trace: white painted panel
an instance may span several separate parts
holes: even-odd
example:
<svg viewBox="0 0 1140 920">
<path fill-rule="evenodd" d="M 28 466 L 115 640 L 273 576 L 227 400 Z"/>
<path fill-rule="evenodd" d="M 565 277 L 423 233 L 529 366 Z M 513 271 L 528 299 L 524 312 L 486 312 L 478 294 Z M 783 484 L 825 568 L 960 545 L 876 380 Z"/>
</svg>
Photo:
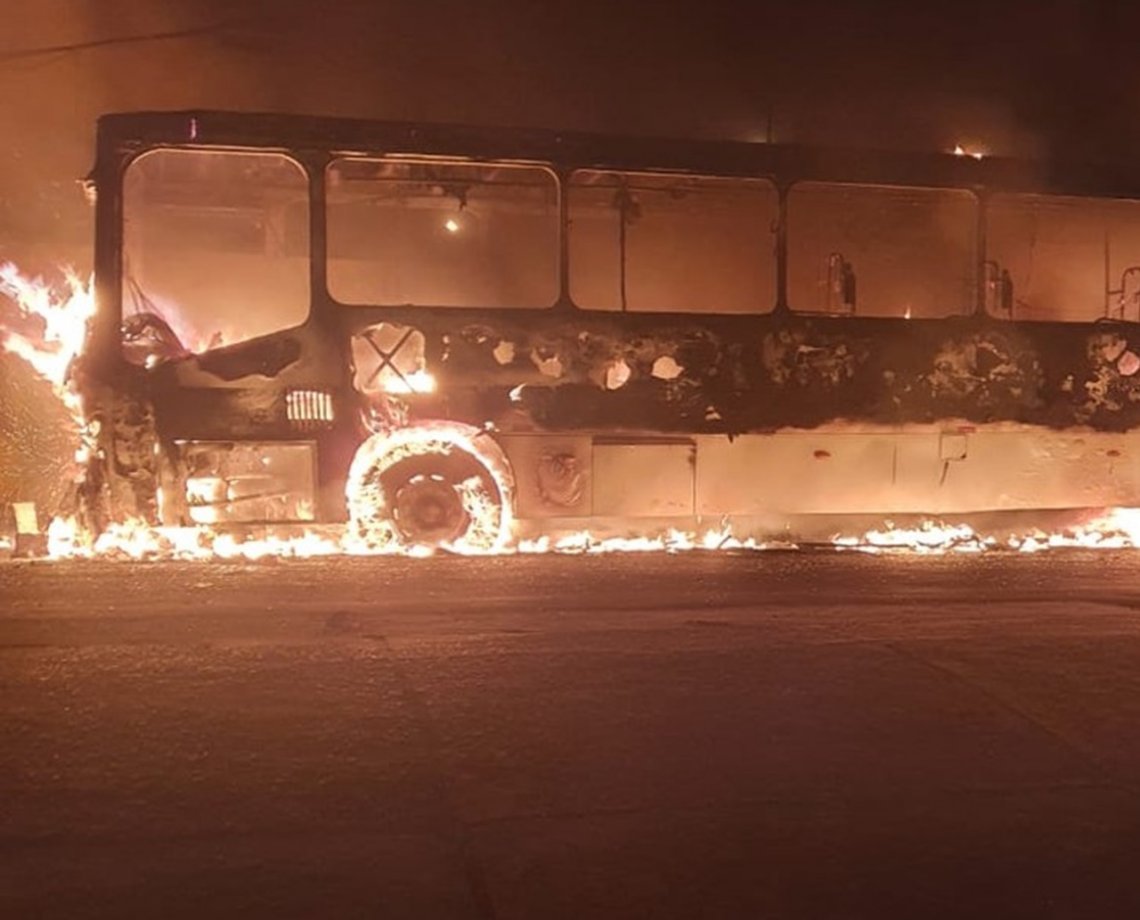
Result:
<svg viewBox="0 0 1140 920">
<path fill-rule="evenodd" d="M 1140 504 L 1140 434 L 958 428 L 912 432 L 782 432 L 770 435 L 745 435 L 730 442 L 725 438 L 698 438 L 697 513 L 703 515 L 789 513 L 948 513 L 991 510 L 1052 509 Z"/>
<path fill-rule="evenodd" d="M 1135 435 L 1041 431 L 1011 432 L 981 430 L 969 435 L 967 459 L 948 463 L 939 493 L 941 508 L 1015 509 L 1092 507 L 1104 505 L 1132 505 L 1140 501 L 1140 439 Z"/>
<path fill-rule="evenodd" d="M 692 442 L 658 443 L 595 443 L 593 449 L 593 514 L 599 515 L 647 517 L 652 516 L 691 515 L 693 510 L 695 448 Z"/>
<path fill-rule="evenodd" d="M 1140 506 L 1140 434 L 929 426 L 916 431 L 798 431 L 735 437 L 697 436 L 695 462 L 690 442 L 614 441 L 592 443 L 589 435 L 511 435 L 502 440 L 515 470 L 521 517 L 587 516 L 642 517 L 801 514 L 821 513 L 950 515 L 974 511 L 1052 509 L 1110 506 Z M 571 507 L 557 507 L 542 499 L 536 472 L 542 457 L 564 453 L 578 458 L 584 474 L 582 498 Z"/>
<path fill-rule="evenodd" d="M 698 447 L 697 510 L 703 515 L 785 512 L 836 512 L 865 510 L 868 503 L 878 505 L 889 498 L 895 461 L 895 437 L 889 434 L 794 433 L 767 435 L 745 435 L 730 441 L 726 438 L 701 438 Z"/>
</svg>

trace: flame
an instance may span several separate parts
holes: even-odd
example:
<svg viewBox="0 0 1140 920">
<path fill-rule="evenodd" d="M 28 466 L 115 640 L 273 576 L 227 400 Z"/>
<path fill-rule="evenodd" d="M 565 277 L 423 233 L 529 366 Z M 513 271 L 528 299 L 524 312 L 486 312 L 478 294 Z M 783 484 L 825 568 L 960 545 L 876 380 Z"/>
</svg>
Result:
<svg viewBox="0 0 1140 920">
<path fill-rule="evenodd" d="M 174 559 L 178 560 L 239 559 L 254 561 L 270 557 L 306 557 L 340 555 L 433 555 L 433 548 L 424 546 L 403 547 L 396 540 L 382 541 L 364 539 L 351 531 L 320 533 L 309 528 L 300 534 L 242 538 L 205 527 L 154 527 L 138 520 L 112 524 L 94 540 L 73 518 L 55 518 L 48 527 L 48 554 L 51 559 L 127 559 L 136 561 Z M 514 542 L 510 547 L 495 545 L 491 551 L 525 554 L 595 554 L 621 552 L 666 552 L 752 550 L 789 546 L 757 542 L 754 538 L 737 538 L 728 525 L 699 532 L 670 529 L 661 535 L 599 538 L 585 530 L 555 538 L 546 536 Z M 463 551 L 455 544 L 443 548 L 452 551 Z M 467 551 L 486 551 L 477 546 Z"/>
<path fill-rule="evenodd" d="M 957 156 L 968 156 L 978 160 L 984 159 L 985 154 L 981 150 L 967 150 L 960 144 L 956 144 L 952 152 Z"/>
<path fill-rule="evenodd" d="M 367 540 L 350 530 L 320 532 L 309 528 L 299 534 L 276 534 L 243 538 L 206 527 L 152 527 L 138 520 L 114 524 L 93 540 L 72 518 L 55 518 L 48 529 L 49 558 L 56 559 L 95 558 L 143 560 L 236 560 L 255 561 L 268 558 L 300 558 L 341 555 L 374 555 L 397 554 L 421 557 L 435 553 L 429 546 L 402 546 L 398 540 Z M 1062 548 L 1105 549 L 1140 548 L 1140 508 L 1116 508 L 1089 522 L 1064 531 L 1000 536 L 983 534 L 968 525 L 928 521 L 914 527 L 887 527 L 857 535 L 836 535 L 830 542 L 834 550 L 870 553 L 912 553 L 932 555 L 1000 551 L 1029 553 Z M 452 545 L 443 548 L 457 552 L 588 554 L 647 552 L 679 553 L 683 552 L 758 551 L 796 548 L 795 543 L 762 541 L 734 535 L 730 523 L 700 531 L 669 529 L 661 534 L 603 538 L 584 530 L 558 537 L 544 536 L 489 547 Z"/>
<path fill-rule="evenodd" d="M 473 475 L 456 484 L 458 496 L 469 523 L 463 535 L 444 548 L 465 554 L 502 552 L 511 542 L 514 526 L 513 509 L 514 481 L 506 458 L 498 444 L 479 428 L 452 422 L 436 421 L 375 433 L 359 447 L 350 468 L 346 486 L 346 498 L 350 519 L 356 523 L 354 537 L 366 549 L 398 547 L 403 541 L 391 516 L 393 497 L 387 493 L 381 478 L 400 463 L 419 457 L 444 461 L 457 457 L 468 457 L 486 476 Z"/>
<path fill-rule="evenodd" d="M 95 301 L 90 283 L 84 283 L 72 270 L 65 270 L 65 288 L 62 292 L 40 279 L 33 279 L 23 274 L 11 263 L 4 263 L 0 268 L 0 292 L 14 302 L 21 315 L 42 325 L 43 333 L 34 338 L 13 329 L 0 329 L 0 347 L 24 360 L 38 374 L 50 383 L 81 429 L 85 427 L 79 396 L 70 385 L 68 375 L 74 359 L 82 353 L 86 343 L 89 323 L 95 312 Z"/>
<path fill-rule="evenodd" d="M 1105 549 L 1140 548 L 1140 508 L 1113 508 L 1085 523 L 1060 531 L 1047 532 L 1039 530 L 1027 533 L 995 534 L 981 534 L 965 523 L 950 525 L 940 522 L 927 521 L 916 527 L 898 528 L 888 524 L 886 530 L 870 530 L 859 536 L 836 535 L 831 541 L 837 549 L 848 549 L 871 553 L 905 551 L 929 554 L 956 553 L 976 553 L 991 550 L 1004 550 L 1028 553 L 1062 548 Z"/>
<path fill-rule="evenodd" d="M 772 548 L 773 544 L 760 543 L 751 537 L 740 539 L 734 536 L 730 527 L 725 526 L 707 530 L 701 533 L 670 528 L 663 534 L 655 536 L 642 536 L 599 538 L 585 530 L 554 539 L 545 536 L 534 539 L 519 541 L 516 547 L 517 552 L 526 554 L 539 553 L 583 553 L 592 554 L 616 552 L 667 552 L 674 553 L 695 550 L 717 551 L 722 550 L 756 550 Z"/>
<path fill-rule="evenodd" d="M 435 378 L 431 373 L 423 369 L 419 369 L 401 375 L 393 374 L 383 380 L 380 386 L 385 393 L 396 395 L 419 394 L 427 394 L 435 392 L 437 385 Z"/>
<path fill-rule="evenodd" d="M 39 278 L 30 278 L 10 262 L 0 265 L 0 294 L 12 301 L 21 317 L 17 328 L 0 323 L 0 348 L 22 359 L 40 377 L 47 382 L 72 420 L 71 429 L 62 432 L 64 442 L 73 441 L 76 469 L 62 475 L 64 481 L 77 479 L 94 452 L 95 433 L 84 416 L 82 400 L 71 379 L 72 364 L 83 352 L 87 342 L 90 321 L 95 312 L 95 300 L 90 282 L 84 282 L 71 269 L 64 269 L 64 287 L 55 287 Z"/>
<path fill-rule="evenodd" d="M 185 560 L 238 559 L 253 561 L 269 557 L 303 557 L 324 556 L 349 552 L 343 541 L 310 530 L 296 536 L 272 534 L 262 537 L 241 539 L 231 534 L 217 532 L 207 527 L 153 527 L 139 520 L 114 523 L 93 540 L 74 519 L 56 517 L 48 527 L 48 554 L 50 559 L 101 558 L 131 559 L 136 561 L 171 559 Z"/>
</svg>

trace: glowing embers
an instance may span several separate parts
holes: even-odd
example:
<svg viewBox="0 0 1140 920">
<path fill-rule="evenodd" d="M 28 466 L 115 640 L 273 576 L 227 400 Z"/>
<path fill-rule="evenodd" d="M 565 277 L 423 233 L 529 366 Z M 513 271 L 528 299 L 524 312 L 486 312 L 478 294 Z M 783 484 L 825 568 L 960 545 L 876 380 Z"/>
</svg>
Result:
<svg viewBox="0 0 1140 920">
<path fill-rule="evenodd" d="M 334 420 L 334 408 L 331 394 L 317 390 L 289 390 L 286 395 L 286 403 L 287 419 L 294 428 L 307 429 L 330 426 Z"/>
<path fill-rule="evenodd" d="M 305 443 L 259 443 L 183 442 L 178 445 L 185 474 L 181 508 L 170 502 L 163 509 L 163 519 L 182 523 L 205 524 L 258 522 L 314 521 L 314 454 L 312 445 Z"/>
<path fill-rule="evenodd" d="M 506 458 L 498 444 L 484 432 L 470 426 L 447 422 L 432 422 L 376 434 L 361 444 L 351 466 L 346 486 L 346 497 L 351 522 L 350 537 L 366 550 L 379 551 L 403 548 L 412 552 L 438 547 L 465 554 L 500 552 L 510 544 L 513 534 L 514 481 Z"/>
<path fill-rule="evenodd" d="M 977 149 L 966 149 L 960 144 L 956 144 L 952 152 L 955 156 L 967 156 L 977 160 L 982 160 L 986 154 L 982 151 Z"/>
<path fill-rule="evenodd" d="M 599 537 L 585 530 L 552 538 L 546 536 L 518 542 L 517 552 L 525 554 L 555 553 L 560 554 L 598 554 L 624 552 L 659 552 L 676 553 L 696 550 L 711 551 L 757 551 L 767 549 L 792 549 L 794 545 L 785 543 L 765 544 L 752 537 L 740 538 L 734 536 L 729 525 L 699 533 L 671 528 L 660 534 L 623 537 Z"/>
<path fill-rule="evenodd" d="M 363 329 L 353 336 L 351 344 L 354 369 L 354 387 L 364 395 L 428 393 L 435 391 L 435 379 L 426 369 L 424 334 L 413 327 L 383 322 Z"/>
</svg>

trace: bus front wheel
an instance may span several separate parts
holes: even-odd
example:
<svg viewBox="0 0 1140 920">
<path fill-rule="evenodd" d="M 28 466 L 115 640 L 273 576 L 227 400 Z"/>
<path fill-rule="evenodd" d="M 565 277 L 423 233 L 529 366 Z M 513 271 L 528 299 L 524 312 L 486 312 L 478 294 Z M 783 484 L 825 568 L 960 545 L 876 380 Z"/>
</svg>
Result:
<svg viewBox="0 0 1140 920">
<path fill-rule="evenodd" d="M 514 487 L 509 464 L 500 446 L 485 432 L 470 426 L 438 421 L 376 434 L 360 445 L 350 469 L 345 491 L 353 534 L 372 550 L 393 550 L 437 547 L 467 554 L 490 553 L 505 549 L 512 537 Z"/>
</svg>

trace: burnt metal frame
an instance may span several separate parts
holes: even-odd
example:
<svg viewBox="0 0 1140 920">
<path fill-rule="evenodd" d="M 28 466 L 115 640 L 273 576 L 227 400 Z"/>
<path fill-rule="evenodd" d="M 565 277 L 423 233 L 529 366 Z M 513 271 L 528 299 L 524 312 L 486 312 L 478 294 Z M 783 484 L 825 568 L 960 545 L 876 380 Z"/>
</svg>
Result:
<svg viewBox="0 0 1140 920">
<path fill-rule="evenodd" d="M 908 153 L 724 141 L 687 141 L 547 131 L 206 111 L 110 114 L 99 121 L 100 159 L 113 158 L 114 151 L 140 152 L 150 146 L 220 146 L 266 148 L 287 151 L 330 151 L 339 155 L 416 154 L 563 165 L 567 167 L 643 171 L 676 171 L 728 176 L 780 176 L 789 181 L 812 178 L 839 181 L 957 187 L 991 186 L 1007 191 L 1033 191 L 1075 195 L 1140 198 L 1140 173 L 1132 163 L 1031 162 L 1000 157 L 975 158 L 941 153 Z"/>
<path fill-rule="evenodd" d="M 116 345 L 122 309 L 122 177 L 134 158 L 150 149 L 200 147 L 272 151 L 293 157 L 308 174 L 310 199 L 310 313 L 305 326 L 356 327 L 382 318 L 411 325 L 432 313 L 434 326 L 452 325 L 473 316 L 470 307 L 382 305 L 344 307 L 328 294 L 326 255 L 325 175 L 329 162 L 340 156 L 415 155 L 535 164 L 549 169 L 563 189 L 574 170 L 587 169 L 765 179 L 775 184 L 779 198 L 776 237 L 776 295 L 774 305 L 755 314 L 787 319 L 796 315 L 787 299 L 788 268 L 787 211 L 789 191 L 799 182 L 812 180 L 950 189 L 973 192 L 978 202 L 974 304 L 966 314 L 985 319 L 985 202 L 994 191 L 1140 199 L 1140 171 L 1130 164 L 1082 164 L 1022 161 L 998 157 L 976 158 L 942 153 L 911 153 L 811 148 L 789 145 L 626 138 L 553 132 L 205 111 L 193 112 L 111 114 L 100 119 L 94 179 L 97 187 L 95 258 L 96 295 L 101 308 L 91 331 L 90 372 L 100 377 L 112 376 L 119 358 Z M 560 199 L 559 299 L 550 309 L 521 311 L 505 307 L 485 307 L 479 312 L 525 326 L 598 314 L 577 309 L 569 297 L 566 193 Z M 736 321 L 737 314 L 628 313 L 632 324 L 702 318 L 704 322 Z M 334 337 L 348 360 L 348 338 Z M 427 342 L 429 362 L 437 345 Z"/>
<path fill-rule="evenodd" d="M 805 147 L 797 145 L 672 140 L 547 131 L 210 111 L 112 113 L 99 119 L 96 166 L 92 174 L 98 188 L 95 257 L 97 294 L 108 318 L 92 332 L 94 353 L 109 354 L 105 340 L 114 336 L 121 308 L 122 176 L 133 157 L 153 147 L 224 147 L 278 151 L 292 156 L 309 172 L 312 303 L 336 304 L 327 292 L 325 189 L 325 168 L 334 157 L 387 154 L 460 157 L 476 161 L 512 161 L 546 166 L 563 187 L 574 169 L 678 173 L 768 179 L 778 187 L 779 213 L 776 231 L 776 300 L 770 312 L 781 316 L 792 313 L 787 297 L 787 193 L 797 182 L 809 180 L 971 190 L 979 199 L 977 292 L 971 313 L 984 312 L 984 200 L 992 190 L 1140 199 L 1140 172 L 1129 163 L 1087 164 L 1030 162 L 998 157 L 975 158 L 944 153 L 909 153 Z M 565 193 L 561 196 L 560 296 L 552 311 L 576 310 L 569 298 Z M 375 306 L 394 318 L 430 309 L 441 314 L 468 308 Z M 487 307 L 488 312 L 518 312 L 510 308 Z M 309 321 L 328 321 L 316 309 Z M 525 311 L 537 320 L 542 311 Z"/>
<path fill-rule="evenodd" d="M 111 114 L 100 119 L 95 179 L 100 190 L 97 209 L 96 274 L 100 302 L 116 320 L 120 312 L 121 178 L 131 159 L 149 148 L 167 146 L 206 146 L 272 150 L 293 155 L 309 174 L 312 304 L 335 303 L 327 294 L 324 168 L 336 156 L 391 154 L 462 157 L 475 161 L 499 160 L 539 164 L 551 169 L 563 189 L 572 171 L 585 168 L 640 172 L 665 172 L 769 179 L 778 187 L 779 211 L 776 232 L 776 298 L 770 312 L 783 316 L 793 312 L 787 298 L 787 194 L 798 181 L 813 180 L 951 188 L 972 191 L 979 198 L 976 287 L 972 314 L 985 311 L 984 283 L 985 199 L 991 191 L 1048 193 L 1081 196 L 1140 198 L 1140 172 L 1129 164 L 1034 163 L 999 157 L 976 158 L 942 153 L 911 153 L 815 148 L 789 145 L 610 137 L 578 133 L 207 111 Z M 560 297 L 552 309 L 557 312 L 576 309 L 569 300 L 565 193 L 561 194 Z M 375 305 L 391 314 L 428 308 Z M 105 328 L 92 334 L 96 340 L 113 334 Z M 433 311 L 449 311 L 452 307 L 432 306 Z"/>
<path fill-rule="evenodd" d="M 158 427 L 135 438 L 138 456 L 151 458 L 150 441 L 294 439 L 295 433 L 274 424 L 271 405 L 243 403 L 239 389 L 185 387 L 173 365 L 149 375 L 123 361 L 118 339 L 122 297 L 122 178 L 131 161 L 146 150 L 164 147 L 275 151 L 292 157 L 307 171 L 310 196 L 310 314 L 304 325 L 271 339 L 194 357 L 189 368 L 222 369 L 233 380 L 279 346 L 305 347 L 312 360 L 297 363 L 281 385 L 317 385 L 345 395 L 351 391 L 351 336 L 380 321 L 411 325 L 423 330 L 428 368 L 442 370 L 473 399 L 470 422 L 486 417 L 480 398 L 502 398 L 525 368 L 500 368 L 489 352 L 451 335 L 466 323 L 486 324 L 505 339 L 534 344 L 552 336 L 577 349 L 583 335 L 626 342 L 674 336 L 680 323 L 702 360 L 706 344 L 728 343 L 714 355 L 727 367 L 740 366 L 744 338 L 789 333 L 828 348 L 871 343 L 892 369 L 903 372 L 899 386 L 885 384 L 875 362 L 866 363 L 860 378 L 837 386 L 826 369 L 795 386 L 766 377 L 740 390 L 725 373 L 700 378 L 698 392 L 716 416 L 685 415 L 642 413 L 630 423 L 621 398 L 578 412 L 571 400 L 597 388 L 582 374 L 555 388 L 528 388 L 537 419 L 557 422 L 566 405 L 574 409 L 552 430 L 728 434 L 817 426 L 838 417 L 894 423 L 935 418 L 998 419 L 1061 428 L 1080 424 L 1111 431 L 1140 430 L 1140 379 L 1122 376 L 1120 404 L 1078 405 L 1096 345 L 1105 334 L 1134 334 L 1139 323 L 1092 324 L 995 322 L 984 310 L 985 200 L 991 191 L 1140 199 L 1140 170 L 1131 164 L 1032 163 L 1005 159 L 816 149 L 786 145 L 671 141 L 546 132 L 217 112 L 111 114 L 100 120 L 95 177 L 97 188 L 95 270 L 99 306 L 85 370 L 106 456 L 112 456 L 114 412 L 152 400 Z M 776 306 L 767 314 L 612 313 L 576 310 L 569 301 L 566 233 L 561 233 L 561 297 L 553 309 L 383 306 L 341 306 L 327 293 L 325 172 L 335 156 L 432 156 L 543 165 L 564 185 L 576 168 L 766 179 L 779 191 Z M 907 322 L 889 317 L 830 317 L 792 312 L 787 303 L 787 193 L 797 182 L 811 180 L 965 190 L 979 200 L 977 285 L 972 316 Z M 943 342 L 968 342 L 979 337 L 1013 357 L 1015 365 L 1048 370 L 1040 386 L 997 380 L 979 390 L 989 403 L 940 396 L 910 384 L 923 381 Z M 342 479 L 358 436 L 350 413 L 341 413 L 335 430 L 319 433 L 314 459 L 319 490 Z M 418 400 L 421 418 L 449 413 L 447 386 Z M 340 500 L 318 498 L 322 518 L 344 514 Z M 567 195 L 560 195 L 561 225 L 565 228 Z M 102 479 L 96 474 L 89 489 L 95 495 Z M 1061 382 L 1075 378 L 1078 384 L 1065 390 Z"/>
</svg>

